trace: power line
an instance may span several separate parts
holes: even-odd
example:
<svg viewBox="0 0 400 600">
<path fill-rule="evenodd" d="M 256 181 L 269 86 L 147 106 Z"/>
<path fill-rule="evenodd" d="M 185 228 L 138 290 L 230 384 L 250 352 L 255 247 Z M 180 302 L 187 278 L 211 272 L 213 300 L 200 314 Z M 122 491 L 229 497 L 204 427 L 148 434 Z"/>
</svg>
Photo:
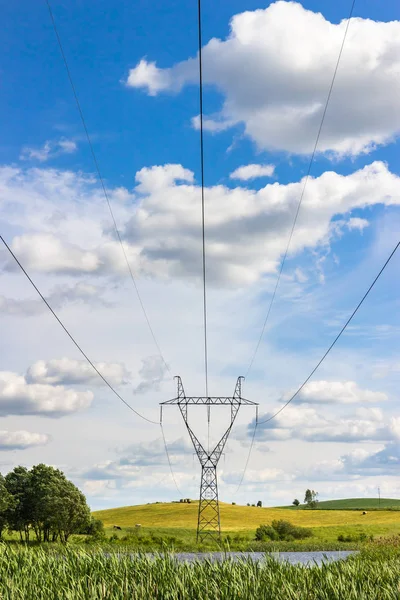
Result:
<svg viewBox="0 0 400 600">
<path fill-rule="evenodd" d="M 315 367 L 297 390 L 285 404 L 273 415 L 267 419 L 258 423 L 260 424 L 267 423 L 273 419 L 285 409 L 295 398 L 308 382 L 335 345 L 359 309 L 380 277 L 386 267 L 396 252 L 400 245 L 400 240 L 394 248 L 370 286 L 344 325 Z"/>
<path fill-rule="evenodd" d="M 64 50 L 49 0 L 45 0 L 50 16 L 53 28 L 58 44 L 75 101 L 78 110 L 85 134 L 91 153 L 97 174 L 113 223 L 115 233 L 121 247 L 128 270 L 142 311 L 154 343 L 167 371 L 171 372 L 169 367 L 164 358 L 163 354 L 156 338 L 139 291 L 135 278 L 132 271 L 118 227 L 104 181 L 101 173 L 100 168 L 87 126 L 86 122 L 76 89 Z"/>
<path fill-rule="evenodd" d="M 266 317 L 253 355 L 245 376 L 247 377 L 252 367 L 260 346 L 276 295 L 285 263 L 288 254 L 297 220 L 304 196 L 307 184 L 310 177 L 311 168 L 314 160 L 318 145 L 328 106 L 331 96 L 343 50 L 355 4 L 355 0 L 353 0 L 350 11 L 341 45 L 338 57 L 329 89 L 325 105 L 312 154 L 309 163 L 308 168 L 294 218 L 288 241 L 280 267 L 274 290 L 272 295 Z"/>
<path fill-rule="evenodd" d="M 160 422 L 160 426 L 162 434 L 164 445 L 165 450 L 167 457 L 168 462 L 171 475 L 172 478 L 175 486 L 180 496 L 183 497 L 183 495 L 176 481 L 173 470 L 172 465 L 170 458 L 169 451 L 167 445 L 163 427 L 162 422 L 161 420 Z"/>
<path fill-rule="evenodd" d="M 40 297 L 62 328 L 79 351 L 101 379 L 118 398 L 122 402 L 133 412 L 142 419 L 153 424 L 158 424 L 158 422 L 149 419 L 137 411 L 127 402 L 123 398 L 115 389 L 97 368 L 84 351 L 66 327 L 43 295 L 30 276 L 11 249 L 2 236 L 0 234 L 0 239 L 19 267 L 28 280 L 34 288 Z"/>
<path fill-rule="evenodd" d="M 296 397 L 308 382 L 328 355 L 352 320 L 380 277 L 400 246 L 400 240 L 395 246 L 385 262 L 369 287 L 337 335 L 324 354 L 308 376 L 297 390 L 283 406 L 266 420 L 256 422 L 250 447 L 244 471 L 240 482 L 237 491 L 240 487 L 243 481 L 247 468 L 254 443 L 255 436 L 257 428 L 259 425 L 267 423 L 271 421 L 279 415 Z"/>
<path fill-rule="evenodd" d="M 202 60 L 202 36 L 201 13 L 201 0 L 198 0 L 198 41 L 199 63 L 199 100 L 200 122 L 200 156 L 201 178 L 201 196 L 202 218 L 202 257 L 203 279 L 203 312 L 204 334 L 204 356 L 205 378 L 205 387 L 206 395 L 208 398 L 208 360 L 207 337 L 207 316 L 206 281 L 206 260 L 205 237 L 205 195 L 204 172 L 204 143 L 203 120 L 203 83 Z"/>
</svg>

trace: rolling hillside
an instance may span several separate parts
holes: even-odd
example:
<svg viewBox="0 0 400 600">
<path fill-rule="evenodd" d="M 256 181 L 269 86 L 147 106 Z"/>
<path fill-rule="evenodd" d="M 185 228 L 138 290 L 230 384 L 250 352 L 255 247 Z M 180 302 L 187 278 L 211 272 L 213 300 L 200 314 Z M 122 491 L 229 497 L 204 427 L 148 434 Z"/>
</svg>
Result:
<svg viewBox="0 0 400 600">
<path fill-rule="evenodd" d="M 346 499 L 323 501 L 318 502 L 317 508 L 320 510 L 355 510 L 388 509 L 396 509 L 400 510 L 400 499 L 391 499 L 381 498 L 379 502 L 379 498 L 352 498 L 350 499 Z M 303 504 L 297 508 L 291 505 L 283 507 L 282 508 L 295 510 L 304 509 L 306 508 Z"/>
<path fill-rule="evenodd" d="M 362 510 L 369 510 L 368 500 L 363 500 L 364 504 L 360 506 L 360 511 L 354 510 L 356 499 L 347 500 L 327 502 L 329 510 L 310 510 L 294 509 L 289 512 L 287 508 L 260 508 L 234 505 L 221 503 L 221 521 L 224 531 L 242 531 L 256 529 L 261 523 L 268 524 L 274 519 L 282 519 L 289 520 L 296 525 L 319 528 L 328 527 L 379 525 L 389 529 L 400 530 L 400 512 L 384 510 L 378 511 L 372 511 L 366 515 L 362 515 Z M 115 525 L 125 528 L 139 524 L 147 528 L 165 528 L 196 529 L 197 519 L 198 502 L 192 502 L 191 504 L 179 503 L 164 503 L 141 505 L 98 511 L 93 514 L 103 521 L 106 528 L 111 528 Z M 386 500 L 392 506 L 400 506 L 400 501 Z M 342 503 L 337 511 L 331 504 L 335 502 Z M 353 510 L 345 510 L 344 505 L 347 501 L 347 508 L 353 508 Z"/>
</svg>

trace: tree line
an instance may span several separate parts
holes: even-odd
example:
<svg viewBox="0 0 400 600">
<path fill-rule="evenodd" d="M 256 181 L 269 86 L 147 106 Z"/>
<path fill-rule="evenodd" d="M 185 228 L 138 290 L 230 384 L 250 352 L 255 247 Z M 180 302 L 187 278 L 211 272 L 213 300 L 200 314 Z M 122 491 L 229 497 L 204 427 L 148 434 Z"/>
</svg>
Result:
<svg viewBox="0 0 400 600">
<path fill-rule="evenodd" d="M 84 495 L 60 470 L 40 463 L 29 470 L 25 467 L 19 466 L 5 476 L 0 474 L 0 539 L 5 530 L 19 532 L 21 541 L 29 542 L 33 533 L 38 542 L 60 541 L 66 543 L 71 534 L 78 533 L 90 533 L 90 529 L 94 522 L 92 518 Z"/>
</svg>

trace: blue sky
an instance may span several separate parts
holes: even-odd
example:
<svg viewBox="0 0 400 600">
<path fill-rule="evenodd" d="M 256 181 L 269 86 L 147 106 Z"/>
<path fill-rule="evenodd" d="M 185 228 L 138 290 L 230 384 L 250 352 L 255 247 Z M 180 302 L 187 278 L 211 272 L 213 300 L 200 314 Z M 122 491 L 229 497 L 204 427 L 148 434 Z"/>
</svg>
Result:
<svg viewBox="0 0 400 600">
<path fill-rule="evenodd" d="M 257 342 L 302 187 L 344 29 L 337 25 L 349 15 L 350 1 L 330 3 L 259 2 L 203 3 L 206 220 L 211 393 L 230 393 L 237 376 L 245 372 Z M 181 373 L 191 393 L 203 393 L 199 156 L 197 63 L 197 7 L 188 1 L 117 4 L 104 0 L 95 3 L 52 1 L 52 8 L 103 176 L 154 331 L 174 374 Z M 112 235 L 111 225 L 46 6 L 27 2 L 2 7 L 0 126 L 0 230 L 87 351 L 135 406 L 155 418 L 159 403 L 174 394 L 174 385 L 162 368 Z M 396 243 L 400 224 L 398 138 L 400 128 L 398 90 L 399 10 L 396 2 L 356 1 L 354 13 L 284 274 L 263 342 L 246 385 L 246 394 L 268 412 L 304 379 L 339 330 Z M 154 491 L 167 470 L 158 432 L 131 417 L 86 371 L 80 357 L 44 311 L 5 254 L 0 254 L 0 321 L 2 329 L 0 388 L 0 461 L 5 472 L 15 464 L 33 464 L 40 460 L 61 466 L 86 492 L 94 508 L 152 499 L 174 499 L 176 491 L 168 478 Z M 385 456 L 400 437 L 396 404 L 400 367 L 397 339 L 400 331 L 398 288 L 399 257 L 395 257 L 352 325 L 314 379 L 316 386 L 287 413 L 290 432 L 279 421 L 272 434 L 262 433 L 239 499 L 261 494 L 266 504 L 285 500 L 274 478 L 286 478 L 288 501 L 307 480 L 325 496 L 368 495 L 378 482 L 367 469 L 378 451 Z M 178 416 L 170 414 L 166 425 L 177 476 L 186 495 L 196 496 L 198 482 L 191 472 L 191 450 Z M 220 476 L 223 496 L 231 500 L 247 446 L 249 415 L 243 412 Z M 249 165 L 272 166 L 269 176 L 245 178 L 231 176 L 237 168 Z M 400 494 L 400 488 L 388 472 L 387 495 Z M 316 447 L 325 467 L 314 468 Z M 357 452 L 367 446 L 370 456 Z"/>
</svg>

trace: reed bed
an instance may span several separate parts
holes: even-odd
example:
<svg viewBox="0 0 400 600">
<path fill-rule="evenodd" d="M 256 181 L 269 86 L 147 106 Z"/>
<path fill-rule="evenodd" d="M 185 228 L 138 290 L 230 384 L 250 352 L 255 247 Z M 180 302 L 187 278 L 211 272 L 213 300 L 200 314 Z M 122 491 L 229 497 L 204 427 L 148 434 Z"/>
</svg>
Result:
<svg viewBox="0 0 400 600">
<path fill-rule="evenodd" d="M 100 549 L 18 548 L 2 545 L 0 549 L 0 599 L 5 600 L 101 600 L 105 599 L 120 600 L 231 600 L 236 599 L 267 600 L 392 600 L 400 598 L 400 553 L 397 549 L 377 548 L 363 552 L 344 561 L 316 566 L 294 566 L 279 562 L 268 556 L 261 564 L 251 560 L 216 562 L 205 561 L 192 564 L 177 562 L 172 555 L 151 557 L 144 555 L 115 552 L 106 554 Z"/>
</svg>

